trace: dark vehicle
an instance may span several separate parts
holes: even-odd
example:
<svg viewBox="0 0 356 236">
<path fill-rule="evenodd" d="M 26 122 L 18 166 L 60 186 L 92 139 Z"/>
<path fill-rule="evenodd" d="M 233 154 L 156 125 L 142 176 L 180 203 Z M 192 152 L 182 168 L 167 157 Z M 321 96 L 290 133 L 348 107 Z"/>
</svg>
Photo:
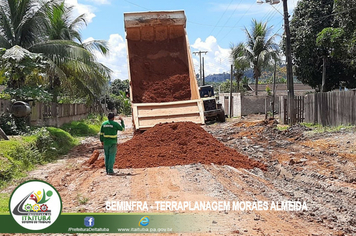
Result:
<svg viewBox="0 0 356 236">
<path fill-rule="evenodd" d="M 204 106 L 204 115 L 206 120 L 216 120 L 220 122 L 225 122 L 225 113 L 222 107 L 222 104 L 216 102 L 214 91 L 214 88 L 210 85 L 205 85 L 207 86 L 203 86 L 199 87 L 200 98 L 201 97 L 202 98 Z"/>
</svg>

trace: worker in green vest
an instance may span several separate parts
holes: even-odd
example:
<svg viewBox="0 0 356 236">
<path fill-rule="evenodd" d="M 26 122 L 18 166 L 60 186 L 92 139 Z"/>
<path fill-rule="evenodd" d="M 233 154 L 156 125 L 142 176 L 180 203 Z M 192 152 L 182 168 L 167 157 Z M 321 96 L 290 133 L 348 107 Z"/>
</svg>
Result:
<svg viewBox="0 0 356 236">
<path fill-rule="evenodd" d="M 104 148 L 106 173 L 109 175 L 114 175 L 113 167 L 115 162 L 115 159 L 117 151 L 117 132 L 118 130 L 122 131 L 126 128 L 125 127 L 123 119 L 120 116 L 119 119 L 121 121 L 121 125 L 118 123 L 114 121 L 114 113 L 109 113 L 108 116 L 108 120 L 104 122 L 103 123 L 101 127 L 100 136 L 100 140 Z"/>
</svg>

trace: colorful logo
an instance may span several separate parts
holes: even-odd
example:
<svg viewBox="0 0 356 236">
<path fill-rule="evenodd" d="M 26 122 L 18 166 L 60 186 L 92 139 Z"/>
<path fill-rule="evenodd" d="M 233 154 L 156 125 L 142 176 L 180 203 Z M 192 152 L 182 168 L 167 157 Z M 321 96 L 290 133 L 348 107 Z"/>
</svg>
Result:
<svg viewBox="0 0 356 236">
<path fill-rule="evenodd" d="M 141 218 L 138 225 L 141 226 L 147 226 L 148 225 L 150 220 L 149 221 L 149 216 L 145 216 Z"/>
<path fill-rule="evenodd" d="M 47 228 L 55 222 L 61 212 L 62 204 L 60 196 L 54 187 L 47 183 L 43 181 L 36 180 L 32 180 L 24 183 L 18 186 L 13 192 L 10 198 L 9 205 L 10 212 L 15 221 L 24 228 L 32 230 L 39 230 Z"/>
<path fill-rule="evenodd" d="M 85 217 L 84 220 L 84 225 L 87 227 L 93 227 L 94 225 L 94 220 L 95 222 L 94 217 Z"/>
</svg>

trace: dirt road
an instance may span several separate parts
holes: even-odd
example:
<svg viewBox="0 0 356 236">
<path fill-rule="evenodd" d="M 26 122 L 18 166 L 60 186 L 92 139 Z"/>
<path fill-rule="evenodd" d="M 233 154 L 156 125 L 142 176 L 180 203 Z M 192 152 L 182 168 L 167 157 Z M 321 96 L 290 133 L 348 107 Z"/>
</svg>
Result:
<svg viewBox="0 0 356 236">
<path fill-rule="evenodd" d="M 194 164 L 162 167 L 114 170 L 120 173 L 116 176 L 107 176 L 104 168 L 98 169 L 88 167 L 85 163 L 96 149 L 100 151 L 99 159 L 104 157 L 98 139 L 88 138 L 67 156 L 57 162 L 40 167 L 29 174 L 28 179 L 39 178 L 51 183 L 60 193 L 63 203 L 63 212 L 106 212 L 105 205 L 106 201 L 180 201 L 305 201 L 308 207 L 306 211 L 289 212 L 281 211 L 218 211 L 204 212 L 209 231 L 200 235 L 356 235 L 356 149 L 355 130 L 345 130 L 333 133 L 315 133 L 302 126 L 296 126 L 284 131 L 279 131 L 274 121 L 265 122 L 250 120 L 234 120 L 221 124 L 216 124 L 203 127 L 224 144 L 237 150 L 252 159 L 264 163 L 267 167 L 267 172 L 256 168 L 251 170 L 239 169 L 228 166 Z M 124 142 L 132 138 L 132 125 L 130 125 L 130 118 L 126 118 L 124 123 L 129 124 L 126 130 L 120 136 L 119 142 Z M 11 193 L 15 185 L 4 190 Z"/>
</svg>

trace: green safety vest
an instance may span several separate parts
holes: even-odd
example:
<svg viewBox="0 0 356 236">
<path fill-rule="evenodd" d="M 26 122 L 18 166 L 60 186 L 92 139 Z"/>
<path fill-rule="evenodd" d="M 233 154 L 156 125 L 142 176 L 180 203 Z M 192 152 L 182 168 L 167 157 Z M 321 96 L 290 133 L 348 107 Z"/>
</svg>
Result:
<svg viewBox="0 0 356 236">
<path fill-rule="evenodd" d="M 103 144 L 105 145 L 116 144 L 117 142 L 117 132 L 118 130 L 123 131 L 125 128 L 124 122 L 125 121 L 121 120 L 121 125 L 114 121 L 108 120 L 102 123 L 100 134 L 100 141 L 105 143 Z"/>
</svg>

